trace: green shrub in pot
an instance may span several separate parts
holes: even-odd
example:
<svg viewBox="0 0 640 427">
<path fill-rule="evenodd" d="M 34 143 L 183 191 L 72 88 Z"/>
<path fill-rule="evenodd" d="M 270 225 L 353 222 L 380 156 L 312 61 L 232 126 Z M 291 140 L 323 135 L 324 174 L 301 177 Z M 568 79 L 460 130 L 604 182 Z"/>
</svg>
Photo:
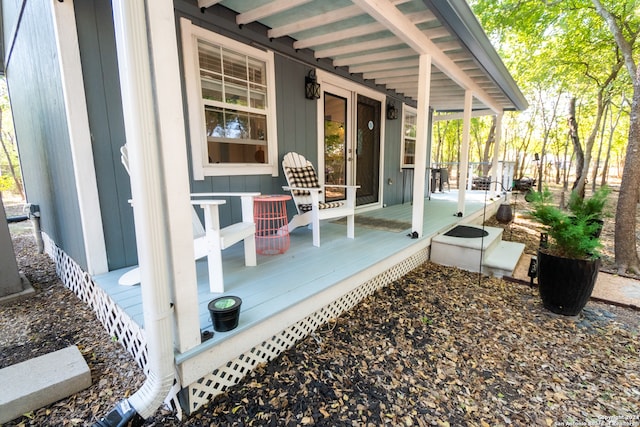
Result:
<svg viewBox="0 0 640 427">
<path fill-rule="evenodd" d="M 540 193 L 533 193 L 531 203 L 532 209 L 530 213 L 544 228 L 550 239 L 549 245 L 546 249 L 549 253 L 566 258 L 587 259 L 599 258 L 599 249 L 601 245 L 599 237 L 599 232 L 602 226 L 602 219 L 606 215 L 605 208 L 606 201 L 611 189 L 607 187 L 601 187 L 590 198 L 581 198 L 575 192 L 571 194 L 568 205 L 568 210 L 564 210 L 553 204 L 553 196 L 547 187 Z"/>
<path fill-rule="evenodd" d="M 547 246 L 539 248 L 537 262 L 538 282 L 543 305 L 552 312 L 565 315 L 578 315 L 588 301 L 595 285 L 600 264 L 599 249 L 601 245 L 599 237 L 607 196 L 610 191 L 607 187 L 603 187 L 591 197 L 583 199 L 572 193 L 567 211 L 553 204 L 553 196 L 547 188 L 541 193 L 534 193 L 531 201 L 532 205 L 531 215 L 542 225 L 549 238 Z"/>
</svg>

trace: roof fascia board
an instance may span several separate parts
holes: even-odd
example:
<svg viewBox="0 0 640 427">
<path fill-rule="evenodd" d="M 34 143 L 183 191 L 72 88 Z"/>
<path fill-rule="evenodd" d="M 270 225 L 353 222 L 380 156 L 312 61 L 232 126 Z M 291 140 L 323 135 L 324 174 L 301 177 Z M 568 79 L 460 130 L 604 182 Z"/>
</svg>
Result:
<svg viewBox="0 0 640 427">
<path fill-rule="evenodd" d="M 383 25 L 413 49 L 420 55 L 427 54 L 431 55 L 433 63 L 453 80 L 465 89 L 471 90 L 476 97 L 496 112 L 503 110 L 490 95 L 472 80 L 434 43 L 421 31 L 401 12 L 391 3 L 387 0 L 351 0 L 376 20 Z"/>
<path fill-rule="evenodd" d="M 433 11 L 443 24 L 449 26 L 452 32 L 456 34 L 483 68 L 492 76 L 496 83 L 513 103 L 517 110 L 523 110 L 528 107 L 528 103 L 515 81 L 491 43 L 470 7 L 465 1 L 455 0 L 423 0 L 427 8 Z"/>
</svg>

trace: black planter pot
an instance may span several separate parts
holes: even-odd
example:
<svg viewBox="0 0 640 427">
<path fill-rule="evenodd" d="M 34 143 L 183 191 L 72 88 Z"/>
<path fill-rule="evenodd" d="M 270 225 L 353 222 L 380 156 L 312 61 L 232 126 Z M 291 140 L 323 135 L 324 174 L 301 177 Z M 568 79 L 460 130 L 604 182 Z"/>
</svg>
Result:
<svg viewBox="0 0 640 427">
<path fill-rule="evenodd" d="M 213 325 L 214 331 L 223 332 L 229 331 L 237 327 L 239 319 L 240 308 L 242 303 L 240 298 L 233 296 L 225 296 L 214 299 L 208 303 L 208 307 Z"/>
<path fill-rule="evenodd" d="M 565 258 L 552 255 L 538 250 L 537 271 L 540 295 L 545 308 L 557 314 L 572 316 L 579 314 L 589 300 L 596 281 L 600 265 L 600 259 L 588 260 Z"/>
</svg>

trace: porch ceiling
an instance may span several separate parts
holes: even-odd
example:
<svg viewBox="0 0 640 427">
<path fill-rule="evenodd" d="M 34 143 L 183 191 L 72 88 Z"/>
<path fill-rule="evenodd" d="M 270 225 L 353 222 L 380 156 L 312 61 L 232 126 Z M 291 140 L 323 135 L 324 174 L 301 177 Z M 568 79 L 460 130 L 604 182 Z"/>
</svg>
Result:
<svg viewBox="0 0 640 427">
<path fill-rule="evenodd" d="M 527 102 L 486 36 L 466 2 L 454 0 L 198 0 L 199 7 L 204 8 L 219 4 L 237 13 L 236 22 L 239 26 L 257 21 L 269 28 L 268 33 L 269 38 L 291 37 L 295 49 L 311 49 L 317 59 L 330 59 L 335 67 L 345 67 L 351 74 L 362 74 L 362 77 L 417 101 L 418 71 L 418 56 L 425 53 L 432 54 L 430 106 L 437 111 L 463 111 L 465 89 L 471 89 L 474 95 L 473 110 L 521 110 L 527 108 Z"/>
</svg>

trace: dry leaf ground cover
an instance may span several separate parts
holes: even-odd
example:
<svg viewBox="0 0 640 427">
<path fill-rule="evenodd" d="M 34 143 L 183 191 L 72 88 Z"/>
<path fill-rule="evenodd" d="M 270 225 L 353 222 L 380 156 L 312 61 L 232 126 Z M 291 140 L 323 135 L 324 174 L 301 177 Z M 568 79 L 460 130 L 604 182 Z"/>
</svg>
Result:
<svg viewBox="0 0 640 427">
<path fill-rule="evenodd" d="M 580 316 L 570 318 L 554 315 L 542 308 L 537 289 L 428 263 L 362 301 L 354 309 L 327 324 L 267 365 L 260 366 L 239 384 L 188 419 L 179 421 L 163 408 L 145 423 L 150 426 L 271 425 L 376 426 L 380 425 L 505 426 L 614 425 L 640 426 L 640 318 L 636 311 L 591 301 Z M 145 378 L 127 353 L 105 333 L 95 317 L 55 277 L 52 264 L 45 255 L 35 257 L 30 235 L 14 239 L 21 266 L 39 292 L 35 297 L 0 309 L 0 348 L 3 366 L 72 344 L 78 345 L 91 369 L 94 384 L 85 391 L 16 420 L 9 425 L 89 425 L 121 399 L 136 391 Z M 512 236 L 529 231 L 515 227 Z"/>
<path fill-rule="evenodd" d="M 355 309 L 325 326 L 270 364 L 259 368 L 236 388 L 217 400 L 190 421 L 190 426 L 213 421 L 226 425 L 440 425 L 463 426 L 499 425 L 544 426 L 575 422 L 595 422 L 616 414 L 639 426 L 640 372 L 638 324 L 621 324 L 615 318 L 622 309 L 591 303 L 580 318 L 559 317 L 543 310 L 535 289 L 428 263 L 361 302 Z"/>
</svg>

